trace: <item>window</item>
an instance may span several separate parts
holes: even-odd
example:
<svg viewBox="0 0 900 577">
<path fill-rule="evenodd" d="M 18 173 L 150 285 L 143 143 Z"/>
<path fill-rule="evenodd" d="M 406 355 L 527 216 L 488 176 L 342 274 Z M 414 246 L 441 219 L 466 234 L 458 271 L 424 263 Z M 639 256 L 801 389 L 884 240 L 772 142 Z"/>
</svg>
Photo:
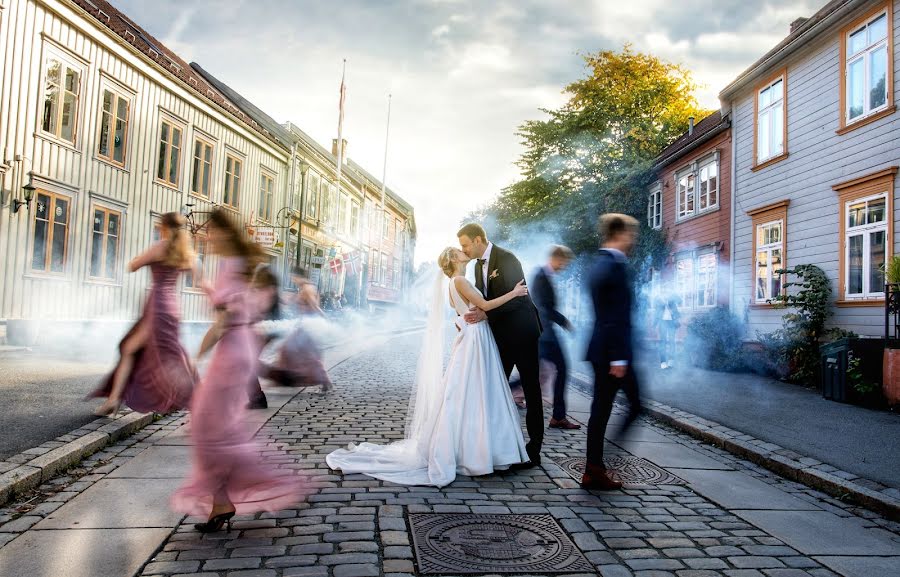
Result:
<svg viewBox="0 0 900 577">
<path fill-rule="evenodd" d="M 392 220 L 386 210 L 383 210 L 381 215 L 382 223 L 382 234 L 383 238 L 390 238 L 390 227 L 392 223 Z"/>
<path fill-rule="evenodd" d="M 396 220 L 394 230 L 394 242 L 397 247 L 400 247 L 402 244 L 402 223 L 400 220 Z"/>
<path fill-rule="evenodd" d="M 46 62 L 43 108 L 41 120 L 41 128 L 43 132 L 74 145 L 76 140 L 79 103 L 82 71 L 56 56 L 51 56 Z"/>
<path fill-rule="evenodd" d="M 889 5 L 852 24 L 841 32 L 842 91 L 841 95 L 842 107 L 841 128 L 859 122 L 878 113 L 887 111 L 893 99 L 891 86 L 893 61 L 892 48 L 892 40 L 891 9 Z"/>
<path fill-rule="evenodd" d="M 108 89 L 103 89 L 100 117 L 100 130 L 97 154 L 100 158 L 121 166 L 125 165 L 130 103 L 129 99 Z"/>
<path fill-rule="evenodd" d="M 679 302 L 679 307 L 687 309 L 714 307 L 717 302 L 717 254 L 707 249 L 681 253 L 676 256 L 675 281 L 675 287 Z M 654 289 L 651 285 L 651 294 Z M 651 283 L 653 279 L 651 274 Z"/>
<path fill-rule="evenodd" d="M 338 214 L 337 223 L 338 229 L 342 234 L 346 234 L 348 225 L 349 207 L 349 197 L 346 195 L 340 195 L 340 203 L 338 207 Z"/>
<path fill-rule="evenodd" d="M 68 251 L 68 237 L 70 217 L 71 198 L 43 191 L 38 191 L 35 207 L 31 270 L 59 274 L 64 274 L 66 270 Z"/>
<path fill-rule="evenodd" d="M 402 276 L 401 273 L 401 269 L 400 260 L 394 257 L 393 262 L 393 288 L 398 289 L 400 288 L 401 280 Z"/>
<path fill-rule="evenodd" d="M 767 301 L 774 298 L 781 293 L 782 285 L 781 274 L 776 272 L 783 268 L 783 221 L 780 220 L 757 225 L 756 230 L 756 298 L 757 302 Z"/>
<path fill-rule="evenodd" d="M 325 178 L 322 178 L 320 182 L 321 210 L 321 216 L 320 218 L 323 223 L 327 223 L 331 222 L 332 199 L 331 190 Z"/>
<path fill-rule="evenodd" d="M 381 257 L 380 266 L 379 283 L 385 286 L 387 285 L 388 273 L 388 256 L 382 252 Z"/>
<path fill-rule="evenodd" d="M 159 151 L 158 165 L 157 170 L 157 179 L 161 182 L 176 188 L 179 186 L 179 176 L 183 129 L 167 119 L 161 120 Z"/>
<path fill-rule="evenodd" d="M 650 228 L 657 229 L 661 228 L 662 222 L 662 201 L 661 186 L 658 182 L 651 190 L 648 201 L 648 225 Z"/>
<path fill-rule="evenodd" d="M 840 235 L 842 243 L 840 261 L 839 304 L 870 300 L 883 301 L 885 278 L 884 267 L 893 252 L 893 206 L 894 176 L 898 168 L 893 167 L 875 174 L 832 187 L 838 192 L 841 209 Z"/>
<path fill-rule="evenodd" d="M 685 308 L 689 309 L 693 307 L 693 257 L 690 255 L 685 255 L 676 258 L 675 277 L 675 287 L 676 293 L 679 299 L 679 306 Z"/>
<path fill-rule="evenodd" d="M 307 217 L 314 220 L 318 218 L 320 180 L 319 175 L 315 172 L 311 170 L 308 173 L 309 177 L 309 181 L 307 185 L 307 202 L 306 213 Z"/>
<path fill-rule="evenodd" d="M 770 161 L 775 162 L 786 154 L 786 108 L 785 104 L 786 84 L 786 71 L 780 71 L 778 75 L 770 79 L 757 89 L 755 99 L 755 148 L 754 167 L 759 168 Z"/>
<path fill-rule="evenodd" d="M 242 160 L 230 154 L 226 154 L 225 179 L 225 183 L 223 199 L 223 204 L 233 208 L 238 208 L 240 197 L 240 187 L 242 175 Z"/>
<path fill-rule="evenodd" d="M 718 206 L 718 167 L 717 162 L 715 159 L 702 165 L 699 170 L 699 178 L 698 197 L 699 211 L 702 212 L 709 210 Z"/>
<path fill-rule="evenodd" d="M 704 253 L 696 256 L 695 299 L 695 306 L 699 308 L 715 306 L 717 297 L 717 257 L 715 253 Z"/>
<path fill-rule="evenodd" d="M 359 202 L 353 201 L 351 206 L 350 219 L 350 229 L 349 233 L 351 238 L 355 240 L 359 240 L 360 224 L 360 214 L 361 208 Z"/>
<path fill-rule="evenodd" d="M 676 174 L 676 184 L 678 196 L 678 215 L 679 219 L 686 218 L 694 214 L 695 208 L 695 200 L 694 196 L 695 188 L 695 173 L 692 171 L 685 173 Z"/>
<path fill-rule="evenodd" d="M 109 280 L 116 280 L 119 272 L 120 232 L 122 216 L 121 212 L 95 206 L 93 213 L 91 249 L 90 276 L 94 278 Z"/>
<path fill-rule="evenodd" d="M 765 305 L 783 293 L 784 275 L 775 272 L 786 268 L 786 243 L 785 243 L 788 201 L 782 201 L 747 212 L 752 218 L 753 230 L 753 302 L 758 305 Z"/>
<path fill-rule="evenodd" d="M 265 222 L 271 222 L 273 210 L 274 198 L 274 177 L 264 172 L 260 176 L 259 202 L 258 211 L 258 217 Z"/>
<path fill-rule="evenodd" d="M 193 249 L 196 257 L 195 264 L 196 268 L 202 275 L 206 274 L 207 240 L 205 236 L 196 235 L 192 237 L 193 245 Z M 185 271 L 184 280 L 184 287 L 187 289 L 199 290 L 201 278 L 194 278 L 193 270 Z"/>
<path fill-rule="evenodd" d="M 376 249 L 371 249 L 369 264 L 369 274 L 370 282 L 377 284 L 378 282 L 378 274 L 380 259 L 379 254 Z"/>
<path fill-rule="evenodd" d="M 193 168 L 191 186 L 191 192 L 205 198 L 209 197 L 210 178 L 212 165 L 212 157 L 213 145 L 203 139 L 197 138 L 194 143 L 193 164 Z"/>
</svg>

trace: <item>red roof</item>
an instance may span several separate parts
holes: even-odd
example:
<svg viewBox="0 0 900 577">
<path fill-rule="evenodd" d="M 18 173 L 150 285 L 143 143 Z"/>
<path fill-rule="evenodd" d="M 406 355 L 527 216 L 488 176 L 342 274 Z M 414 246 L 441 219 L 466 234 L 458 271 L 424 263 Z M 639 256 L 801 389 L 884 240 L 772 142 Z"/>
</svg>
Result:
<svg viewBox="0 0 900 577">
<path fill-rule="evenodd" d="M 678 158 L 693 149 L 694 145 L 699 143 L 705 136 L 730 126 L 728 119 L 723 119 L 721 112 L 717 110 L 696 123 L 692 132 L 686 132 L 679 137 L 665 148 L 656 158 L 655 166 L 660 167 Z"/>
<path fill-rule="evenodd" d="M 190 65 L 169 49 L 158 40 L 105 0 L 71 0 L 106 28 L 158 64 L 169 76 L 173 76 L 185 84 L 199 96 L 229 113 L 274 143 L 279 143 L 268 131 L 242 112 L 235 103 L 231 102 L 193 70 Z"/>
</svg>

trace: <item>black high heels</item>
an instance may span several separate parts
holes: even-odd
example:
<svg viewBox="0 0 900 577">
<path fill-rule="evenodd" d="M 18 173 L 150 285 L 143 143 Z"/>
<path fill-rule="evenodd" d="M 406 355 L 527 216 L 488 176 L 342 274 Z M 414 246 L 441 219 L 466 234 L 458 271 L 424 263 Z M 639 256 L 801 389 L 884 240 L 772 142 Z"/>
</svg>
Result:
<svg viewBox="0 0 900 577">
<path fill-rule="evenodd" d="M 210 533 L 218 531 L 222 528 L 222 526 L 227 524 L 227 532 L 231 532 L 231 518 L 235 516 L 235 511 L 228 512 L 213 516 L 206 523 L 198 523 L 194 525 L 197 530 L 202 533 Z"/>
</svg>

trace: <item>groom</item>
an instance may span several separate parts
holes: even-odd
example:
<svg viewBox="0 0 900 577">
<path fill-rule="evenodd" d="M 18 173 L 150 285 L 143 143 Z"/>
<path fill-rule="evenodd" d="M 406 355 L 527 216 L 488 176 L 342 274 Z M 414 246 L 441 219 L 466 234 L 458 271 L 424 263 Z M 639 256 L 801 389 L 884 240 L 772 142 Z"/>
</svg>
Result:
<svg viewBox="0 0 900 577">
<path fill-rule="evenodd" d="M 544 430 L 544 421 L 539 376 L 538 340 L 541 333 L 541 327 L 536 308 L 529 297 L 515 299 L 487 313 L 478 309 L 470 310 L 464 317 L 469 324 L 488 319 L 508 379 L 514 367 L 518 368 L 527 406 L 526 423 L 529 439 L 526 448 L 530 461 L 512 468 L 517 469 L 533 467 L 541 464 L 540 454 Z M 471 259 L 476 259 L 475 272 L 476 287 L 488 301 L 511 291 L 524 277 L 522 266 L 514 255 L 488 241 L 484 229 L 478 224 L 472 223 L 464 226 L 457 234 L 462 251 Z"/>
</svg>

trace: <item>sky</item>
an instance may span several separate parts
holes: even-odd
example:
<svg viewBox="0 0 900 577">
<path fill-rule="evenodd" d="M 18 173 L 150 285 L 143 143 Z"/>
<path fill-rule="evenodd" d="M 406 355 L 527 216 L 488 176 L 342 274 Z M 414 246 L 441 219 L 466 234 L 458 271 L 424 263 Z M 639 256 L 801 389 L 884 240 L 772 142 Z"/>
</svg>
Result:
<svg viewBox="0 0 900 577">
<path fill-rule="evenodd" d="M 717 93 L 742 71 L 785 37 L 794 18 L 812 15 L 825 0 L 460 0 L 111 0 L 120 9 L 183 58 L 200 64 L 280 122 L 291 121 L 329 148 L 331 139 L 337 137 L 338 99 L 342 61 L 347 58 L 347 96 L 344 130 L 349 156 L 377 177 L 383 174 L 388 94 L 393 95 L 386 178 L 389 187 L 414 206 L 418 231 L 416 262 L 433 261 L 444 246 L 456 244 L 455 233 L 466 214 L 488 203 L 519 176 L 514 164 L 522 150 L 515 130 L 526 120 L 545 118 L 540 109 L 558 107 L 565 102 L 564 86 L 584 75 L 582 54 L 621 47 L 625 44 L 689 68 L 701 86 L 696 96 L 704 107 L 718 108 Z"/>
</svg>

